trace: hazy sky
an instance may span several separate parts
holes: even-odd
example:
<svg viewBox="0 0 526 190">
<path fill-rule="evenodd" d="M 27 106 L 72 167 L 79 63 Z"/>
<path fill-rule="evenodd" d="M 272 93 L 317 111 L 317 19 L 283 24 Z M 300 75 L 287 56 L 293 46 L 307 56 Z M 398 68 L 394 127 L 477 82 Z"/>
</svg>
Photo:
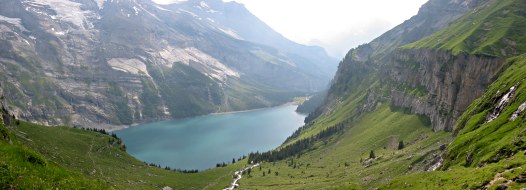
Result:
<svg viewBox="0 0 526 190">
<path fill-rule="evenodd" d="M 254 14 L 274 29 L 288 38 L 298 43 L 319 45 L 325 48 L 332 56 L 340 58 L 350 49 L 359 45 L 370 41 L 395 26 L 401 23 L 417 13 L 420 6 L 428 0 L 234 0 L 243 4 Z M 157 1 L 171 1 L 169 0 L 154 0 Z"/>
</svg>

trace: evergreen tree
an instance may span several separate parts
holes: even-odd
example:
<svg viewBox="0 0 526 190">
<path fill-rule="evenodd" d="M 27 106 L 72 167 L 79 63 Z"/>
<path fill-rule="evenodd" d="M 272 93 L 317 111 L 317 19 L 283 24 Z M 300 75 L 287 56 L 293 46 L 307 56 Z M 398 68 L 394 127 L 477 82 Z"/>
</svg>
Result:
<svg viewBox="0 0 526 190">
<path fill-rule="evenodd" d="M 403 149 L 404 148 L 405 148 L 404 142 L 402 141 L 400 141 L 398 147 L 399 150 Z"/>
</svg>

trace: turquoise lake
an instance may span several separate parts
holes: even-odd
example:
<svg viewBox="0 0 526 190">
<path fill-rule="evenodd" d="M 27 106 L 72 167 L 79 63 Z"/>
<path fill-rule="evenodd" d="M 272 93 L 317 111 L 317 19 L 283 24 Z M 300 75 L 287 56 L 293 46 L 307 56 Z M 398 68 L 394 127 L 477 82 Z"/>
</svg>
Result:
<svg viewBox="0 0 526 190">
<path fill-rule="evenodd" d="M 295 113 L 296 105 L 288 105 L 279 107 L 247 112 L 211 115 L 202 116 L 186 119 L 156 122 L 137 126 L 114 132 L 125 142 L 128 152 L 135 157 L 145 162 L 159 164 L 163 167 L 168 166 L 172 168 L 204 170 L 215 167 L 217 163 L 230 163 L 233 158 L 238 158 L 251 152 L 272 150 L 277 147 L 298 128 L 304 124 L 305 115 Z"/>
</svg>

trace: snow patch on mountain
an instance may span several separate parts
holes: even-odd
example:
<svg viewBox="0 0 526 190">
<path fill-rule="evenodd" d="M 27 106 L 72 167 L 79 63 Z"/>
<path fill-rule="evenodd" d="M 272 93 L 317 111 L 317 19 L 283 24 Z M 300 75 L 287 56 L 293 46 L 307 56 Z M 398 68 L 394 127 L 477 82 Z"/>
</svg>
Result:
<svg viewBox="0 0 526 190">
<path fill-rule="evenodd" d="M 210 9 L 205 12 L 210 13 L 218 13 L 220 12 L 212 9 Z"/>
<path fill-rule="evenodd" d="M 112 68 L 112 69 L 134 74 L 138 75 L 142 75 L 143 74 L 149 77 L 150 77 L 149 73 L 148 72 L 146 64 L 141 61 L 137 59 L 114 58 L 113 58 L 108 61 L 108 63 Z"/>
<path fill-rule="evenodd" d="M 240 78 L 240 74 L 224 65 L 224 64 L 220 62 L 211 56 L 203 52 L 198 49 L 191 47 L 193 48 L 187 48 L 183 49 L 188 53 L 188 55 L 196 59 L 195 62 L 200 62 L 204 64 L 209 68 L 215 72 L 210 73 L 208 74 L 212 77 L 217 79 L 222 80 L 226 79 L 227 76 L 236 77 Z"/>
<path fill-rule="evenodd" d="M 202 1 L 201 1 L 200 4 L 201 7 L 204 8 L 210 8 L 207 3 L 206 5 L 206 2 Z"/>
<path fill-rule="evenodd" d="M 58 31 L 54 33 L 59 36 L 63 36 L 67 33 L 63 31 Z"/>
<path fill-rule="evenodd" d="M 157 4 L 178 4 L 183 3 L 189 1 L 187 0 L 153 0 L 153 2 L 155 2 Z"/>
<path fill-rule="evenodd" d="M 49 15 L 42 11 L 38 11 L 37 9 L 32 9 L 33 11 L 50 17 L 50 18 L 71 23 L 81 28 L 84 28 L 83 24 L 87 16 L 91 12 L 81 9 L 82 4 L 66 0 L 33 0 L 31 1 L 23 1 L 26 5 L 40 7 L 40 8 L 48 6 L 55 11 L 57 15 Z"/>
<path fill-rule="evenodd" d="M 139 16 L 139 9 L 135 6 L 131 7 L 134 9 L 136 17 L 138 14 Z"/>
<path fill-rule="evenodd" d="M 139 3 L 135 2 L 135 5 L 137 5 L 139 9 L 145 12 L 156 19 L 156 20 L 161 21 L 161 19 L 156 15 L 153 13 L 152 13 L 146 9 Z"/>
<path fill-rule="evenodd" d="M 104 4 L 106 0 L 95 0 L 95 2 L 96 2 L 98 7 L 100 8 L 98 9 L 103 9 Z"/>
<path fill-rule="evenodd" d="M 170 12 L 174 12 L 170 10 L 169 10 L 157 5 L 154 5 L 157 9 Z"/>
<path fill-rule="evenodd" d="M 53 31 L 55 35 L 59 36 L 63 36 L 70 31 L 65 31 L 67 32 L 56 30 L 55 28 L 51 28 L 51 31 Z"/>
<path fill-rule="evenodd" d="M 188 65 L 196 63 L 201 65 L 198 70 L 200 70 L 203 74 L 207 75 L 211 78 L 223 81 L 228 77 L 234 77 L 239 78 L 241 74 L 231 69 L 213 57 L 193 47 L 185 48 L 179 48 L 169 47 L 159 52 L 159 54 L 168 64 L 167 66 L 171 67 L 171 64 L 178 63 L 182 63 Z"/>
<path fill-rule="evenodd" d="M 194 17 L 198 17 L 198 15 L 190 11 L 184 9 L 180 9 L 180 7 L 178 10 L 185 13 L 189 14 Z"/>
<path fill-rule="evenodd" d="M 219 13 L 219 11 L 212 9 L 206 2 L 202 1 L 201 1 L 199 5 L 193 6 L 193 7 L 205 12 L 210 13 Z"/>
<path fill-rule="evenodd" d="M 240 36 L 236 33 L 236 32 L 231 29 L 229 29 L 217 28 L 217 29 L 233 38 L 240 40 L 245 40 Z"/>
</svg>

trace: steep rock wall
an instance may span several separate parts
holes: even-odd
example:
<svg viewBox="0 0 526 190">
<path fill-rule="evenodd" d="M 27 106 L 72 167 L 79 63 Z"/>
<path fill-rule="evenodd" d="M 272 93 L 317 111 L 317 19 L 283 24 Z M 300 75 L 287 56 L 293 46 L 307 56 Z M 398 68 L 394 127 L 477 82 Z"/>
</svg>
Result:
<svg viewBox="0 0 526 190">
<path fill-rule="evenodd" d="M 496 2 L 491 0 L 431 0 L 420 8 L 418 14 L 369 43 L 350 50 L 341 62 L 324 104 L 308 116 L 309 121 L 321 115 L 327 115 L 337 112 L 336 108 L 340 107 L 346 97 L 365 97 L 360 103 L 358 114 L 373 110 L 379 102 L 387 102 L 396 107 L 400 107 L 409 112 L 428 116 L 431 121 L 434 130 L 451 130 L 456 119 L 467 107 L 471 101 L 480 96 L 487 87 L 495 78 L 501 69 L 503 60 L 499 58 L 485 56 L 461 54 L 455 55 L 449 52 L 435 49 L 401 49 L 401 47 L 422 39 L 448 26 L 466 13 L 477 7 Z"/>
<path fill-rule="evenodd" d="M 411 49 L 407 50 L 399 50 L 392 54 L 388 59 L 389 66 L 384 70 L 385 82 L 391 81 L 396 87 L 391 88 L 390 100 L 392 105 L 409 108 L 412 113 L 427 115 L 431 120 L 434 131 L 443 130 L 450 131 L 458 118 L 474 100 L 482 95 L 487 87 L 493 82 L 502 70 L 504 61 L 500 58 L 484 56 L 461 54 L 456 56 L 451 53 L 437 50 L 419 49 Z"/>
</svg>

